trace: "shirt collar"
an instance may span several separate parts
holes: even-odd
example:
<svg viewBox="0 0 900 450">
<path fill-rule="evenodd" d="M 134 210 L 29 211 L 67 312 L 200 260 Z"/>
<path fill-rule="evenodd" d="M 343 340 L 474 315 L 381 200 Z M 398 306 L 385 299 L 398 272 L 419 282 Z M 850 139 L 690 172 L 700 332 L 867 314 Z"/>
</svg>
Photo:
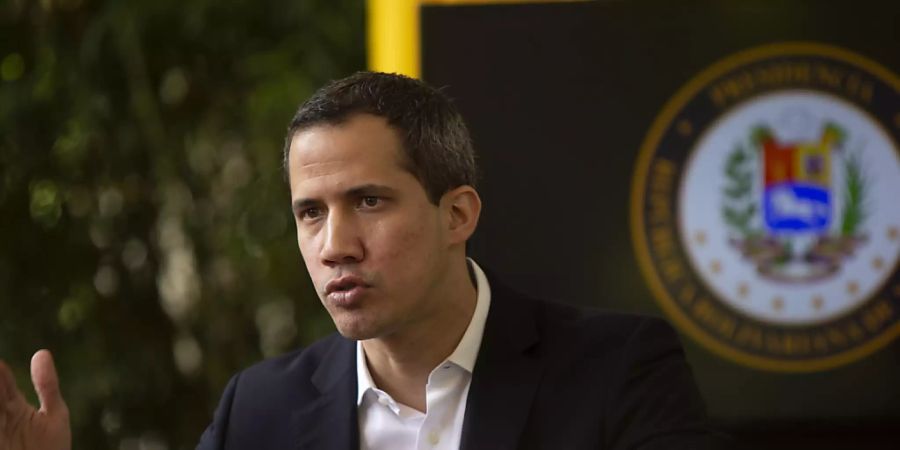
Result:
<svg viewBox="0 0 900 450">
<path fill-rule="evenodd" d="M 486 276 L 480 267 L 470 258 L 466 258 L 475 279 L 477 293 L 475 310 L 468 326 L 457 346 L 446 360 L 462 368 L 471 374 L 473 371 L 482 339 L 491 299 L 490 287 Z M 370 389 L 377 389 L 368 369 L 364 351 L 361 341 L 357 341 L 356 363 L 358 387 L 357 394 L 357 406 L 361 405 L 365 394 Z"/>
<path fill-rule="evenodd" d="M 483 271 L 470 257 L 468 261 L 475 277 L 477 291 L 476 306 L 471 320 L 464 334 L 456 348 L 446 360 L 461 367 L 471 374 L 473 371 L 482 339 L 491 298 L 490 286 Z"/>
</svg>

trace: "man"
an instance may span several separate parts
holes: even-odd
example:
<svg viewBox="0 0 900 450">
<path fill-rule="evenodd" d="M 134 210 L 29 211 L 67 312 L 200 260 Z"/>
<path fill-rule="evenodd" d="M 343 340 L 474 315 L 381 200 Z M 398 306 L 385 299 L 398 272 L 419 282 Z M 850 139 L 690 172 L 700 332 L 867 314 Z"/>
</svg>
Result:
<svg viewBox="0 0 900 450">
<path fill-rule="evenodd" d="M 457 449 L 541 448 L 546 449 L 682 449 L 703 447 L 706 434 L 703 406 L 674 331 L 661 320 L 626 315 L 592 312 L 532 299 L 507 289 L 466 256 L 465 244 L 476 228 L 482 204 L 475 187 L 475 159 L 467 128 L 449 100 L 439 91 L 400 75 L 360 73 L 327 85 L 301 106 L 290 125 L 284 153 L 300 250 L 316 290 L 339 331 L 301 350 L 260 363 L 235 375 L 226 388 L 212 423 L 201 438 L 199 449 Z M 49 354 L 40 351 L 31 363 L 42 409 L 30 418 L 20 419 L 28 409 L 5 367 L 0 367 L 0 398 L 10 403 L 0 418 L 13 433 L 0 448 L 68 448 L 67 416 Z"/>
</svg>

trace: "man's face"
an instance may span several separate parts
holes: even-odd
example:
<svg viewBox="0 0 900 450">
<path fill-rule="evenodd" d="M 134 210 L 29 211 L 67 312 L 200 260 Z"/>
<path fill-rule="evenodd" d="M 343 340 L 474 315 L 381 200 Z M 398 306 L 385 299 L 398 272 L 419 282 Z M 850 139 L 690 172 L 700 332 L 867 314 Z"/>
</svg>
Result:
<svg viewBox="0 0 900 450">
<path fill-rule="evenodd" d="M 403 331 L 411 325 L 427 323 L 438 315 L 440 285 L 448 263 L 448 241 L 441 209 L 430 202 L 422 185 L 403 165 L 402 144 L 397 132 L 381 117 L 358 113 L 339 125 L 321 124 L 299 131 L 292 139 L 288 161 L 292 202 L 300 251 L 318 294 L 340 333 L 351 339 L 367 339 L 386 336 Z"/>
</svg>

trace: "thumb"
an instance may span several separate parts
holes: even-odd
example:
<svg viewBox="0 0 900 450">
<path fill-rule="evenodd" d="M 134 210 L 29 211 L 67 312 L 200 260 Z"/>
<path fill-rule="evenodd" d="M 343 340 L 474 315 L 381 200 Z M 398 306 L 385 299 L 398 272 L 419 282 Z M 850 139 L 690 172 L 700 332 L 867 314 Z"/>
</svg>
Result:
<svg viewBox="0 0 900 450">
<path fill-rule="evenodd" d="M 31 377 L 41 405 L 40 412 L 52 414 L 66 407 L 59 388 L 58 378 L 51 353 L 47 350 L 40 350 L 32 357 L 31 364 Z"/>
</svg>

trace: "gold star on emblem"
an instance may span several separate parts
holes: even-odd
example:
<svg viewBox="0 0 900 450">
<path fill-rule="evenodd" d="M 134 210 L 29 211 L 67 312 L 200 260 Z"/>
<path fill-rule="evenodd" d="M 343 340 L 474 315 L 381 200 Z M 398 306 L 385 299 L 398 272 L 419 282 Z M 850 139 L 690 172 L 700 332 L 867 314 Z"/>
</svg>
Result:
<svg viewBox="0 0 900 450">
<path fill-rule="evenodd" d="M 777 311 L 781 311 L 783 309 L 784 305 L 784 300 L 779 296 L 780 297 L 775 297 L 772 301 L 772 306 L 773 310 Z"/>
<path fill-rule="evenodd" d="M 705 244 L 707 240 L 707 236 L 705 232 L 701 230 L 696 232 L 694 238 L 697 244 L 701 246 Z"/>
<path fill-rule="evenodd" d="M 824 304 L 824 300 L 822 296 L 818 295 L 817 295 L 812 298 L 812 305 L 813 309 L 817 310 L 817 311 L 821 309 Z"/>
<path fill-rule="evenodd" d="M 687 136 L 691 134 L 693 130 L 692 124 L 686 119 L 683 119 L 677 123 L 677 131 L 683 136 Z"/>
<path fill-rule="evenodd" d="M 900 235 L 900 230 L 899 228 L 895 226 L 890 226 L 887 231 L 887 235 L 890 240 L 897 240 Z"/>
<path fill-rule="evenodd" d="M 852 281 L 848 282 L 846 287 L 847 291 L 848 294 L 853 295 L 857 294 L 859 290 L 859 284 L 855 281 Z"/>
<path fill-rule="evenodd" d="M 710 270 L 711 270 L 713 274 L 718 274 L 721 272 L 722 268 L 721 262 L 718 260 L 713 260 L 710 265 Z"/>
<path fill-rule="evenodd" d="M 874 257 L 872 261 L 872 266 L 875 270 L 879 270 L 883 268 L 884 264 L 883 258 L 879 257 Z"/>
<path fill-rule="evenodd" d="M 750 288 L 748 284 L 745 282 L 741 282 L 738 286 L 738 296 L 742 298 L 746 298 L 748 296 Z"/>
</svg>

